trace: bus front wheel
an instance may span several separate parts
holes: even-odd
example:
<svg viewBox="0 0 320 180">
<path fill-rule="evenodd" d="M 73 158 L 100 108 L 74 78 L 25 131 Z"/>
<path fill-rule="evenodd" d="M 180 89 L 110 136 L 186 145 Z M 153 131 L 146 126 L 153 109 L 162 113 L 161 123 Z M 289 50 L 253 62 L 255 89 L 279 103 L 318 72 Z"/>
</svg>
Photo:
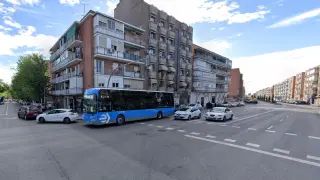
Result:
<svg viewBox="0 0 320 180">
<path fill-rule="evenodd" d="M 119 125 L 123 125 L 125 123 L 125 119 L 123 115 L 119 115 L 116 120 L 118 126 Z"/>
<path fill-rule="evenodd" d="M 162 119 L 163 117 L 163 116 L 162 112 L 158 112 L 157 115 L 157 119 Z"/>
</svg>

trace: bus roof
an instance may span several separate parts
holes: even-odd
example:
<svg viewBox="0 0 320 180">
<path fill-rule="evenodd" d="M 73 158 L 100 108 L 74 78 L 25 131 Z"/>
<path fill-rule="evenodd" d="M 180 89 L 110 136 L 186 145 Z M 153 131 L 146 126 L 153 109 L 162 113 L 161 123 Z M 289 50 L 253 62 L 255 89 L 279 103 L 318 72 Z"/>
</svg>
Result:
<svg viewBox="0 0 320 180">
<path fill-rule="evenodd" d="M 152 92 L 167 93 L 172 93 L 174 92 L 159 91 L 142 90 L 140 90 L 126 89 L 112 88 L 89 88 L 91 89 L 86 89 L 85 93 L 89 94 L 96 93 L 100 90 L 110 90 L 125 91 L 129 91 L 144 92 Z"/>
</svg>

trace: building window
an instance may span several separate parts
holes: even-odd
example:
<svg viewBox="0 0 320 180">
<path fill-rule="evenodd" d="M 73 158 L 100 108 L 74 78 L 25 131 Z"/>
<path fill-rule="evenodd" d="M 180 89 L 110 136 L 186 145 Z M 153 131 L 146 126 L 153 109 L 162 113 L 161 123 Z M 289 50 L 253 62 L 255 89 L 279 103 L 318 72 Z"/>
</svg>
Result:
<svg viewBox="0 0 320 180">
<path fill-rule="evenodd" d="M 107 24 L 105 22 L 99 21 L 99 26 L 106 27 L 107 27 Z"/>
<path fill-rule="evenodd" d="M 150 16 L 150 21 L 152 22 L 156 22 L 156 18 L 154 16 Z"/>
<path fill-rule="evenodd" d="M 150 33 L 150 38 L 152 39 L 156 39 L 156 33 L 152 31 Z"/>
<path fill-rule="evenodd" d="M 112 83 L 112 87 L 117 88 L 119 87 L 119 83 Z"/>
<path fill-rule="evenodd" d="M 102 74 L 102 61 L 98 60 L 96 60 L 96 73 L 100 74 L 101 72 Z"/>
<path fill-rule="evenodd" d="M 156 53 L 156 52 L 155 48 L 151 46 L 150 48 L 149 46 L 149 54 L 151 55 L 155 55 Z"/>
<path fill-rule="evenodd" d="M 161 42 L 165 42 L 165 37 L 164 36 L 160 36 L 160 40 Z"/>
<path fill-rule="evenodd" d="M 159 51 L 159 56 L 163 58 L 165 58 L 165 52 L 163 51 Z"/>
<path fill-rule="evenodd" d="M 173 30 L 174 29 L 173 24 L 169 24 L 169 30 Z"/>
<path fill-rule="evenodd" d="M 180 71 L 181 76 L 184 76 L 185 74 L 184 70 L 182 68 Z"/>
<path fill-rule="evenodd" d="M 129 88 L 132 87 L 128 84 L 125 84 L 124 87 L 125 88 Z"/>
<path fill-rule="evenodd" d="M 104 83 L 99 83 L 98 86 L 100 87 L 104 87 Z"/>
<path fill-rule="evenodd" d="M 169 38 L 168 40 L 170 45 L 174 46 L 174 39 Z"/>
<path fill-rule="evenodd" d="M 159 24 L 161 28 L 162 27 L 165 27 L 165 23 L 162 19 Z"/>
<path fill-rule="evenodd" d="M 115 30 L 115 22 L 111 20 L 108 20 L 108 28 L 112 30 Z"/>
</svg>

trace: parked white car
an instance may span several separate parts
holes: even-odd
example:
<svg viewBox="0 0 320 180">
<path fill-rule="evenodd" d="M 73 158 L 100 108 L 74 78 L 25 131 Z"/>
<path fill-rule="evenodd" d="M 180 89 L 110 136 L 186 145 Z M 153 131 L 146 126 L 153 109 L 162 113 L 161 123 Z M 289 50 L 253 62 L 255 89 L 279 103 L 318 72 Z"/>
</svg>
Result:
<svg viewBox="0 0 320 180">
<path fill-rule="evenodd" d="M 201 111 L 199 109 L 195 108 L 190 108 L 186 107 L 188 108 L 182 108 L 175 112 L 174 117 L 176 119 L 189 120 L 197 118 L 200 119 L 201 117 Z"/>
<path fill-rule="evenodd" d="M 216 107 L 214 108 L 205 114 L 205 119 L 208 120 L 222 120 L 220 121 L 232 120 L 233 118 L 233 113 L 229 108 L 223 107 Z"/>
<path fill-rule="evenodd" d="M 196 108 L 200 110 L 202 109 L 202 105 L 197 103 L 198 104 L 189 104 L 189 107 L 192 108 Z"/>
<path fill-rule="evenodd" d="M 38 118 L 36 118 L 39 123 L 52 122 L 62 122 L 68 124 L 72 122 L 74 122 L 79 119 L 79 115 L 71 109 L 54 109 L 47 112 L 41 114 L 36 117 Z"/>
</svg>

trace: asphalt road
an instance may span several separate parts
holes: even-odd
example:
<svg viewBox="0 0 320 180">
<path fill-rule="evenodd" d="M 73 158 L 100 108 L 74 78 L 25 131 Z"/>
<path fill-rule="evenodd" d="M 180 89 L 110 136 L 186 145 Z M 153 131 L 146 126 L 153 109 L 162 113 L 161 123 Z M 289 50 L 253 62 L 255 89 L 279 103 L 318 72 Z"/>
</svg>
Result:
<svg viewBox="0 0 320 180">
<path fill-rule="evenodd" d="M 81 122 L 67 125 L 61 124 L 38 124 L 34 121 L 18 120 L 16 114 L 17 104 L 11 103 L 0 106 L 0 180 L 61 180 L 69 179 L 80 180 L 96 179 L 125 180 L 171 180 L 175 179 L 184 180 L 246 180 L 250 179 L 259 180 L 281 179 L 294 180 L 318 180 L 320 176 L 320 116 L 317 108 L 308 108 L 290 105 L 274 105 L 263 103 L 233 109 L 235 116 L 234 121 L 222 122 L 207 122 L 203 120 L 183 121 L 175 121 L 170 118 L 130 123 L 120 127 L 116 126 L 105 126 L 96 128 L 83 126 Z"/>
</svg>

